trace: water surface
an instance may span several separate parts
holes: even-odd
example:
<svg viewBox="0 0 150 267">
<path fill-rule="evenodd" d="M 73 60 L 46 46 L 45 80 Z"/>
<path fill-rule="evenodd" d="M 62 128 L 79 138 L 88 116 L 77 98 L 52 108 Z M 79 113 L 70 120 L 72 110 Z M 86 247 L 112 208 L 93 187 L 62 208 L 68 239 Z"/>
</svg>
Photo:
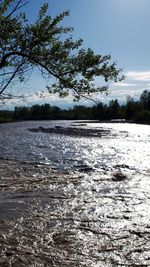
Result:
<svg viewBox="0 0 150 267">
<path fill-rule="evenodd" d="M 55 121 L 39 122 L 23 122 L 0 125 L 0 148 L 1 154 L 0 169 L 0 267 L 23 267 L 27 266 L 34 267 L 89 267 L 150 266 L 150 216 L 149 212 L 150 200 L 150 126 L 127 124 L 84 123 Z M 109 134 L 98 137 L 83 137 L 51 133 L 33 132 L 28 131 L 29 128 L 37 128 L 41 127 L 48 128 L 58 126 L 71 127 L 102 130 L 107 128 Z"/>
<path fill-rule="evenodd" d="M 117 165 L 123 165 L 130 169 L 137 169 L 143 171 L 149 171 L 150 145 L 150 126 L 120 123 L 116 124 L 96 123 L 83 123 L 85 125 L 67 121 L 50 121 L 48 122 L 38 121 L 36 122 L 25 122 L 6 124 L 1 125 L 0 138 L 0 145 L 1 157 L 12 159 L 16 159 L 20 161 L 35 162 L 49 164 L 53 167 L 60 169 L 80 170 L 86 166 L 90 167 L 97 171 L 108 170 L 114 170 Z M 100 138 L 89 138 L 50 134 L 40 132 L 36 133 L 28 131 L 29 128 L 34 128 L 43 127 L 47 128 L 57 126 L 55 125 L 60 125 L 64 127 L 67 127 L 71 125 L 74 127 L 97 129 L 111 129 L 111 134 Z"/>
</svg>

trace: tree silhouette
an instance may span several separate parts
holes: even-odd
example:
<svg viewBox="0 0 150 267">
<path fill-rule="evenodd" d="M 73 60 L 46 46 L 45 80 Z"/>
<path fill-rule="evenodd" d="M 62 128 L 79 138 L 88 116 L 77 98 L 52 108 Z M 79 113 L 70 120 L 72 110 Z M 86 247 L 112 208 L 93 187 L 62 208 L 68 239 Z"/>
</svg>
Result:
<svg viewBox="0 0 150 267">
<path fill-rule="evenodd" d="M 1 99 L 8 98 L 13 96 L 6 93 L 8 88 L 15 82 L 19 80 L 21 82 L 25 81 L 25 80 L 34 68 L 38 68 L 44 78 L 54 77 L 55 79 L 54 83 L 46 86 L 50 93 L 58 93 L 60 97 L 66 97 L 71 90 L 76 100 L 79 100 L 81 96 L 87 97 L 94 93 L 108 90 L 106 85 L 102 87 L 95 83 L 95 77 L 102 77 L 106 83 L 111 80 L 117 81 L 123 78 L 120 74 L 121 70 L 116 67 L 116 63 L 111 61 L 111 55 L 97 55 L 90 49 L 84 49 L 82 39 L 75 41 L 73 39 L 72 32 L 73 28 L 61 26 L 61 23 L 66 16 L 69 16 L 69 11 L 65 11 L 53 18 L 49 13 L 48 8 L 48 4 L 44 4 L 40 9 L 37 18 L 34 23 L 30 24 L 27 19 L 26 14 L 20 11 L 28 1 L 22 0 L 1 0 L 0 5 L 0 95 Z"/>
</svg>

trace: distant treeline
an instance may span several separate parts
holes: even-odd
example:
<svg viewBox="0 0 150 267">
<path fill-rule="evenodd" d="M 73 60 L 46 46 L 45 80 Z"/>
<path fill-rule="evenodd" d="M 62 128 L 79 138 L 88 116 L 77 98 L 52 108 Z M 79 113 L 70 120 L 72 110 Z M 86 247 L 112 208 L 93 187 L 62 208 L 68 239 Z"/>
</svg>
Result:
<svg viewBox="0 0 150 267">
<path fill-rule="evenodd" d="M 51 106 L 48 104 L 39 105 L 37 104 L 30 107 L 25 107 L 23 106 L 19 107 L 15 107 L 15 111 L 0 111 L 0 122 L 14 121 L 27 120 L 64 120 L 62 119 L 69 120 L 92 120 L 109 121 L 115 119 L 125 119 L 125 120 L 137 123 L 150 124 L 150 91 L 145 90 L 141 95 L 140 99 L 137 101 L 131 98 L 128 100 L 126 104 L 120 105 L 117 99 L 115 100 L 111 100 L 108 105 L 101 103 L 97 105 L 91 107 L 79 106 L 75 106 L 71 109 L 65 110 L 55 106 Z"/>
</svg>

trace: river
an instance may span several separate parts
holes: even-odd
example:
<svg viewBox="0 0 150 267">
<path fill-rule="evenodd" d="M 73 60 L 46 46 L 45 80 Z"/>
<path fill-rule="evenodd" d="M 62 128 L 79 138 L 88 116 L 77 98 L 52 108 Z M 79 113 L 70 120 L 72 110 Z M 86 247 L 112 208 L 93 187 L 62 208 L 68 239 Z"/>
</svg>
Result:
<svg viewBox="0 0 150 267">
<path fill-rule="evenodd" d="M 0 139 L 0 145 L 1 157 L 6 158 L 20 160 L 18 161 L 35 162 L 48 164 L 52 167 L 60 169 L 68 169 L 77 171 L 86 167 L 90 167 L 94 170 L 99 171 L 116 169 L 116 165 L 121 167 L 122 165 L 128 169 L 143 171 L 149 170 L 150 148 L 150 126 L 144 125 L 129 124 L 99 123 L 81 123 L 66 121 L 53 121 L 47 122 L 38 121 L 36 122 L 24 122 L 5 124 L 1 124 Z M 90 128 L 99 130 L 102 129 L 109 129 L 111 130 L 110 134 L 101 138 L 91 138 L 77 137 L 54 134 L 49 135 L 44 133 L 34 133 L 27 130 L 30 128 L 35 128 L 42 127 L 46 128 L 55 127 L 56 125 L 66 127 L 73 125 L 72 127 L 77 127 L 90 129 Z"/>
<path fill-rule="evenodd" d="M 62 267 L 77 266 L 92 267 L 141 266 L 150 266 L 150 215 L 149 211 L 150 201 L 150 126 L 122 123 L 105 123 L 69 121 L 30 121 L 4 124 L 0 124 L 0 155 L 1 159 L 0 172 L 0 225 L 1 229 L 0 238 L 0 266 L 37 266 Z M 83 130 L 94 134 L 86 135 L 74 135 L 73 129 Z M 41 131 L 41 129 L 59 129 L 59 133 L 48 131 Z M 64 128 L 72 130 L 64 134 Z"/>
</svg>

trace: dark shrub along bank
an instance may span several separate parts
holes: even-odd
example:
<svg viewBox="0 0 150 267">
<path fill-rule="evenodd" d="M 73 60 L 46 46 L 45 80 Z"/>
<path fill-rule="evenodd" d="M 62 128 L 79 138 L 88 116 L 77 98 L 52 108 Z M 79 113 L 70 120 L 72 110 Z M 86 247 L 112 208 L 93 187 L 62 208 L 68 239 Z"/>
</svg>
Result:
<svg viewBox="0 0 150 267">
<path fill-rule="evenodd" d="M 15 107 L 15 111 L 0 111 L 0 122 L 16 121 L 25 120 L 91 120 L 106 121 L 115 120 L 119 119 L 137 123 L 150 124 L 150 93 L 146 89 L 141 95 L 140 99 L 137 101 L 131 98 L 128 100 L 126 104 L 120 105 L 117 99 L 115 100 L 111 100 L 108 105 L 101 102 L 91 107 L 87 107 L 82 105 L 77 105 L 72 108 L 67 110 L 54 106 L 52 106 L 48 103 L 41 105 L 36 104 L 31 107 L 19 106 L 21 107 Z"/>
</svg>

